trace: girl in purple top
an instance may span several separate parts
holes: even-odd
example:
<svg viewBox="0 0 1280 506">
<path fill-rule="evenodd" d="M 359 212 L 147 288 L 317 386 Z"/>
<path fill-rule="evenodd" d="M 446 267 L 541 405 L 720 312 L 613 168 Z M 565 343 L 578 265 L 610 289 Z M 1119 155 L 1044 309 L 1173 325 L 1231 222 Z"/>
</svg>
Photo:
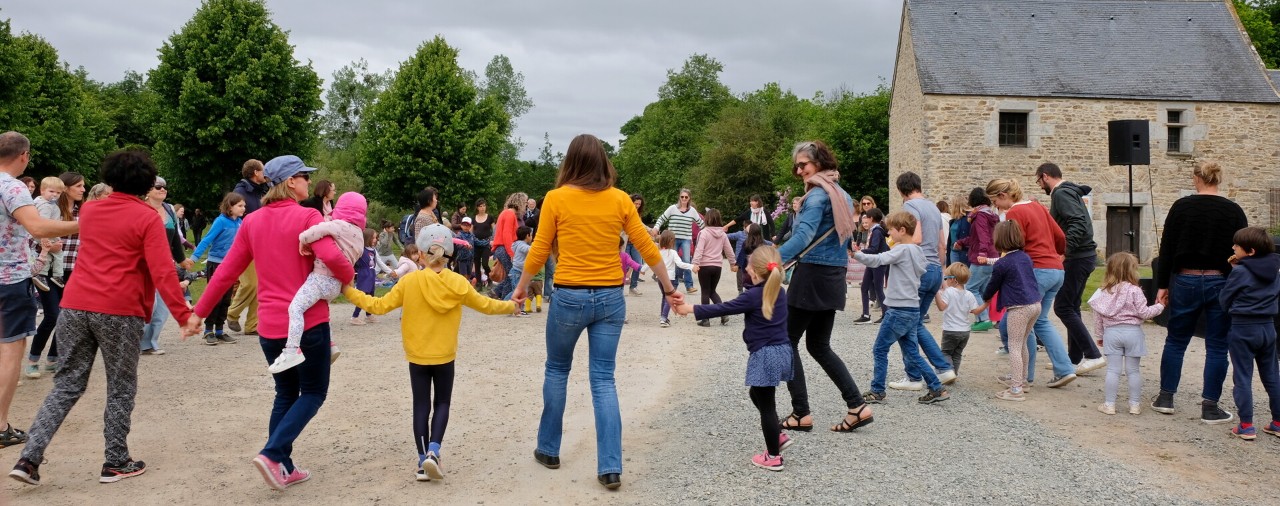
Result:
<svg viewBox="0 0 1280 506">
<path fill-rule="evenodd" d="M 376 241 L 376 232 L 368 227 L 363 230 L 365 246 L 363 253 L 354 263 L 355 276 L 353 284 L 356 288 L 371 296 L 375 294 L 376 277 L 375 264 L 377 254 L 374 245 Z M 373 315 L 366 312 L 367 318 L 361 320 L 360 315 L 362 310 L 357 306 L 353 312 L 351 324 L 356 325 L 364 325 L 366 321 L 373 322 Z"/>
<path fill-rule="evenodd" d="M 990 280 L 983 293 L 984 304 L 973 310 L 972 314 L 979 314 L 989 306 L 993 297 L 999 292 L 998 309 L 1004 309 L 1008 325 L 1009 344 L 1008 348 L 1011 371 L 1009 375 L 999 378 L 1010 388 L 997 394 L 997 398 L 1010 401 L 1024 401 L 1023 391 L 1029 360 L 1027 341 L 1040 311 L 1040 297 L 1031 259 L 1023 250 L 1025 243 L 1022 228 L 1016 221 L 1003 221 L 994 228 L 994 247 L 1004 255 L 995 262 Z"/>
<path fill-rule="evenodd" d="M 792 352 L 787 331 L 787 314 L 786 295 L 781 286 L 782 275 L 778 250 L 771 246 L 761 246 L 752 253 L 747 270 L 752 284 L 734 300 L 721 304 L 695 306 L 686 303 L 676 307 L 677 313 L 683 315 L 693 314 L 700 320 L 735 314 L 745 314 L 745 324 L 742 336 L 750 354 L 747 365 L 746 380 L 750 397 L 760 413 L 760 420 L 766 446 L 766 452 L 752 456 L 752 464 L 773 471 L 783 471 L 782 450 L 791 444 L 792 440 L 782 433 L 776 409 L 775 393 L 777 384 L 792 379 Z"/>
</svg>

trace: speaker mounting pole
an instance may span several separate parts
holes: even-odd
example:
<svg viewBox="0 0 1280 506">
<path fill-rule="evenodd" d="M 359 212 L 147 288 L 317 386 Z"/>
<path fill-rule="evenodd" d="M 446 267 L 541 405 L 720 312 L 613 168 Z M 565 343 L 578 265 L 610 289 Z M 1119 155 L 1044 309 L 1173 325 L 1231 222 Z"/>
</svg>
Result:
<svg viewBox="0 0 1280 506">
<path fill-rule="evenodd" d="M 1137 230 L 1134 221 L 1134 200 L 1133 177 L 1133 164 L 1128 164 L 1128 197 L 1129 201 L 1128 210 L 1129 230 L 1127 234 L 1129 237 L 1129 248 L 1131 253 L 1140 258 L 1139 254 L 1137 250 L 1136 239 Z"/>
<path fill-rule="evenodd" d="M 1129 226 L 1126 234 L 1129 238 L 1129 251 L 1140 258 L 1137 238 L 1138 230 L 1135 219 L 1133 165 L 1150 165 L 1150 152 L 1149 139 L 1150 125 L 1149 120 L 1108 120 L 1108 140 L 1109 164 L 1113 166 L 1120 165 L 1128 165 L 1128 211 Z"/>
</svg>

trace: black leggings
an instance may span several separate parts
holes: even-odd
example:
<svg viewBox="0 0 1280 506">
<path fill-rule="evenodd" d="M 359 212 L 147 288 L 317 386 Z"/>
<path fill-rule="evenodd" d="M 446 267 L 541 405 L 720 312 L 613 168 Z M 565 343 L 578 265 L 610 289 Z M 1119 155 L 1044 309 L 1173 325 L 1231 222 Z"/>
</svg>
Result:
<svg viewBox="0 0 1280 506">
<path fill-rule="evenodd" d="M 866 316 L 870 316 L 870 305 L 873 301 L 881 304 L 882 315 L 884 311 L 883 305 L 884 295 L 884 275 L 886 271 L 886 267 L 867 267 L 864 272 L 864 277 L 860 289 L 862 300 L 862 314 Z"/>
<path fill-rule="evenodd" d="M 705 305 L 710 303 L 721 304 L 723 299 L 715 292 L 721 277 L 722 267 L 718 266 L 700 266 L 698 274 L 699 287 L 701 291 L 701 304 Z"/>
<path fill-rule="evenodd" d="M 473 256 L 474 269 L 473 274 L 477 280 L 481 279 L 481 272 L 486 277 L 490 274 L 489 260 L 491 255 L 491 247 L 487 246 L 475 246 Z"/>
<path fill-rule="evenodd" d="M 863 404 L 861 393 L 844 363 L 832 349 L 830 343 L 836 310 L 811 311 L 788 305 L 788 332 L 793 352 L 793 380 L 786 383 L 792 398 L 793 412 L 799 418 L 811 413 L 807 392 L 807 386 L 798 347 L 801 336 L 806 337 L 806 348 L 811 356 L 823 369 L 839 390 L 848 408 L 853 409 Z"/>
<path fill-rule="evenodd" d="M 455 363 L 452 361 L 444 364 L 428 365 L 409 364 L 409 368 L 413 400 L 413 422 L 414 438 L 420 455 L 425 455 L 428 450 L 428 442 L 440 444 L 447 426 L 454 379 Z M 435 403 L 432 402 L 432 386 L 434 382 Z"/>
<path fill-rule="evenodd" d="M 749 395 L 760 414 L 760 420 L 768 454 L 775 456 L 780 454 L 780 427 L 775 398 L 776 387 L 767 387 L 751 386 L 749 390 Z"/>
<path fill-rule="evenodd" d="M 205 329 L 216 329 L 221 330 L 227 318 L 228 310 L 235 290 L 228 290 L 211 311 L 208 317 L 205 321 Z M 211 280 L 220 264 L 220 262 L 206 261 L 206 280 Z"/>
</svg>

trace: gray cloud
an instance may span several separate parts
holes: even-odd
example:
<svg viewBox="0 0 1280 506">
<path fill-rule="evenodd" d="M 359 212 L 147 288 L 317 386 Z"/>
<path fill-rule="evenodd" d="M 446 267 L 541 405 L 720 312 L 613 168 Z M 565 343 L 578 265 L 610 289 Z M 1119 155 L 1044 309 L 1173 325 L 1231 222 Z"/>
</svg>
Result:
<svg viewBox="0 0 1280 506">
<path fill-rule="evenodd" d="M 803 97 L 844 87 L 857 91 L 871 91 L 882 79 L 891 80 L 902 2 L 891 0 L 818 0 L 787 3 L 744 0 L 613 2 L 592 3 L 557 0 L 533 2 L 509 0 L 466 2 L 375 0 L 360 2 L 318 2 L 299 0 L 277 0 L 267 3 L 277 24 L 288 31 L 298 60 L 310 61 L 326 83 L 335 69 L 364 57 L 372 70 L 395 68 L 423 42 L 439 34 L 460 51 L 460 64 L 479 73 L 495 54 L 505 54 L 525 77 L 525 86 L 536 107 L 519 120 L 515 133 L 526 141 L 525 157 L 535 156 L 545 131 L 561 151 L 573 135 L 588 131 L 616 144 L 619 127 L 655 99 L 668 69 L 678 69 L 691 53 L 706 53 L 725 64 L 721 79 L 736 94 L 746 93 L 773 81 Z M 2 7 L 0 18 L 10 18 L 15 31 L 28 31 L 45 37 L 71 66 L 84 66 L 95 80 L 116 81 L 127 69 L 143 72 L 156 66 L 158 47 L 189 20 L 200 2 L 188 0 L 118 0 L 112 3 L 87 0 L 17 0 Z"/>
</svg>

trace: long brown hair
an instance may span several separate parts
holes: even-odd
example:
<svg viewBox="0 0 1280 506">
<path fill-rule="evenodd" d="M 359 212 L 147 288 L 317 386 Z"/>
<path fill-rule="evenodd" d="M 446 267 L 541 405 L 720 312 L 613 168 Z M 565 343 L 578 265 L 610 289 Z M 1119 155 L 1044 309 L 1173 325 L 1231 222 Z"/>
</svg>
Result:
<svg viewBox="0 0 1280 506">
<path fill-rule="evenodd" d="M 617 174 L 603 147 L 599 138 L 589 134 L 580 134 L 571 141 L 567 152 L 557 174 L 556 187 L 571 185 L 591 191 L 598 191 L 610 188 L 616 183 Z"/>
<path fill-rule="evenodd" d="M 70 221 L 74 219 L 74 209 L 80 205 L 80 202 L 72 200 L 68 191 L 64 190 L 57 203 L 61 213 L 61 219 L 64 221 Z M 72 172 L 63 172 L 59 177 L 67 189 L 77 184 L 84 182 L 84 177 L 78 173 Z"/>
</svg>

